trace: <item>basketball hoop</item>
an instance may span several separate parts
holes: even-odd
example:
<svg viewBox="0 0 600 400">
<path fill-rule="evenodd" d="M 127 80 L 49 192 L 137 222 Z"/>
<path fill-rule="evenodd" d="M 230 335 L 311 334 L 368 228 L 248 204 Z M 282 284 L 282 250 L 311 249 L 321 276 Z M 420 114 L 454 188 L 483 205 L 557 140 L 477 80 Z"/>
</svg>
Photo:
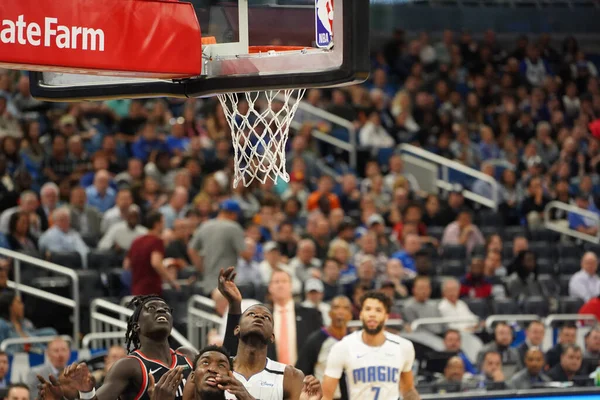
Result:
<svg viewBox="0 0 600 400">
<path fill-rule="evenodd" d="M 234 189 L 241 182 L 248 187 L 255 179 L 263 184 L 270 178 L 275 183 L 279 177 L 287 183 L 290 179 L 286 169 L 286 147 L 291 122 L 304 95 L 306 89 L 282 89 L 253 92 L 217 94 L 231 130 L 234 153 L 235 170 L 233 185 Z M 283 46 L 250 46 L 250 53 L 271 56 L 283 51 L 304 51 L 303 47 Z M 239 106 L 244 100 L 248 107 L 240 110 Z"/>
</svg>

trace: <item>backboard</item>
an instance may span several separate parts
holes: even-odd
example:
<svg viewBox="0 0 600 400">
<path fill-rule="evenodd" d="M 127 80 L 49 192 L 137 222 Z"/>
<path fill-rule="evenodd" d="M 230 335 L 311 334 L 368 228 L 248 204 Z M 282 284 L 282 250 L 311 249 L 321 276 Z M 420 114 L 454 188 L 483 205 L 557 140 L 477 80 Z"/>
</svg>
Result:
<svg viewBox="0 0 600 400">
<path fill-rule="evenodd" d="M 203 97 L 221 93 L 259 90 L 338 86 L 361 82 L 369 76 L 369 0 L 191 0 L 202 34 L 201 75 L 183 78 L 161 79 L 116 76 L 71 74 L 52 71 L 31 72 L 31 91 L 35 98 L 62 101 L 66 100 L 158 97 Z"/>
</svg>

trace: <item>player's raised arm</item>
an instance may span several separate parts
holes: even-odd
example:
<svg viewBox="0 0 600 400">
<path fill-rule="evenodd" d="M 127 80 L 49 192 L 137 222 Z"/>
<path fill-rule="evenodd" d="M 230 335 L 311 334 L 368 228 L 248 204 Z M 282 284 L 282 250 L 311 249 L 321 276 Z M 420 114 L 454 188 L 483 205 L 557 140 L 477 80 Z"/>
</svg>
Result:
<svg viewBox="0 0 600 400">
<path fill-rule="evenodd" d="M 333 345 L 329 354 L 322 384 L 323 400 L 333 400 L 340 379 L 344 371 L 346 360 L 347 351 L 344 349 L 344 345 L 341 341 Z"/>
<path fill-rule="evenodd" d="M 403 400 L 420 400 L 420 396 L 417 391 L 415 387 L 414 381 L 414 377 L 412 371 L 412 367 L 415 360 L 415 353 L 414 346 L 410 345 L 410 349 L 412 353 L 407 355 L 406 361 L 401 367 L 399 386 L 400 392 L 402 395 Z"/>
<path fill-rule="evenodd" d="M 125 358 L 116 362 L 106 375 L 103 385 L 96 392 L 94 388 L 94 383 L 86 363 L 74 364 L 70 366 L 64 371 L 61 386 L 66 385 L 74 388 L 79 391 L 79 398 L 93 400 L 114 400 L 122 395 L 131 380 L 142 382 L 142 372 L 138 361 L 131 358 Z"/>
<path fill-rule="evenodd" d="M 235 336 L 234 331 L 240 320 L 241 314 L 241 306 L 242 296 L 234 281 L 236 275 L 234 267 L 230 267 L 225 270 L 221 269 L 218 280 L 218 289 L 223 296 L 227 299 L 229 306 L 225 335 L 223 345 L 231 355 L 236 355 L 239 341 L 237 337 Z"/>
</svg>

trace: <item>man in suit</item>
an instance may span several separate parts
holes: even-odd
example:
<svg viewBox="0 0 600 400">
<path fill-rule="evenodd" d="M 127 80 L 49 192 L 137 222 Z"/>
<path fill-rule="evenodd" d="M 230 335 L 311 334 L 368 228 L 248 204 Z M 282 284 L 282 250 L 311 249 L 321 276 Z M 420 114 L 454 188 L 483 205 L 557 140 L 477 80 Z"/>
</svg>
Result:
<svg viewBox="0 0 600 400">
<path fill-rule="evenodd" d="M 48 229 L 51 224 L 51 215 L 58 206 L 59 200 L 59 188 L 56 184 L 52 182 L 48 182 L 41 187 L 40 192 L 40 200 L 41 204 L 38 208 L 36 212 L 39 217 L 41 227 L 41 231 L 44 232 Z"/>
<path fill-rule="evenodd" d="M 526 330 L 526 336 L 525 341 L 516 349 L 519 351 L 521 363 L 525 365 L 525 356 L 528 350 L 533 347 L 542 350 L 542 346 L 545 334 L 545 328 L 544 324 L 540 321 L 531 321 Z"/>
<path fill-rule="evenodd" d="M 267 356 L 272 360 L 291 365 L 295 365 L 298 357 L 298 352 L 303 346 L 311 333 L 318 330 L 322 327 L 322 315 L 318 310 L 304 307 L 293 301 L 291 277 L 286 271 L 273 271 L 269 285 L 268 290 L 272 303 L 273 319 L 275 342 L 268 347 Z M 233 356 L 237 353 L 238 339 L 234 334 L 235 327 L 239 324 L 241 314 L 240 305 L 233 304 L 229 298 L 229 310 L 224 345 Z"/>
<path fill-rule="evenodd" d="M 85 190 L 82 186 L 77 186 L 71 190 L 69 208 L 70 210 L 71 224 L 74 230 L 78 231 L 82 236 L 92 238 L 97 241 L 100 237 L 101 234 L 100 229 L 102 219 L 102 215 L 96 208 L 86 205 L 87 198 Z"/>
<path fill-rule="evenodd" d="M 35 400 L 38 392 L 37 387 L 39 382 L 36 375 L 39 375 L 48 380 L 49 375 L 59 376 L 60 372 L 66 367 L 71 354 L 68 343 L 62 339 L 57 338 L 50 342 L 49 341 L 46 351 L 46 363 L 40 366 L 35 367 L 30 370 L 26 381 L 29 388 L 31 400 Z"/>
<path fill-rule="evenodd" d="M 583 359 L 583 354 L 581 348 L 575 344 L 567 344 L 562 346 L 562 352 L 560 358 L 560 363 L 556 365 L 548 372 L 548 376 L 555 382 L 571 382 L 576 376 L 583 375 L 581 370 Z"/>
<path fill-rule="evenodd" d="M 527 350 L 525 357 L 525 368 L 514 375 L 507 383 L 510 388 L 518 390 L 527 390 L 532 388 L 534 384 L 538 384 L 552 381 L 552 379 L 545 374 L 542 370 L 545 364 L 543 352 L 540 349 L 532 347 Z"/>
<path fill-rule="evenodd" d="M 506 379 L 510 379 L 515 371 L 521 370 L 523 366 L 522 366 L 518 350 L 510 347 L 513 340 L 513 332 L 510 326 L 503 322 L 499 322 L 494 329 L 494 341 L 484 346 L 478 354 L 478 365 L 482 364 L 484 356 L 489 352 L 496 352 L 501 355 L 502 367 Z"/>
<path fill-rule="evenodd" d="M 558 343 L 554 347 L 547 351 L 545 359 L 546 359 L 547 368 L 550 369 L 560 363 L 561 356 L 563 351 L 563 346 L 566 345 L 575 344 L 577 335 L 577 327 L 572 324 L 565 324 L 560 328 L 558 338 Z"/>
</svg>

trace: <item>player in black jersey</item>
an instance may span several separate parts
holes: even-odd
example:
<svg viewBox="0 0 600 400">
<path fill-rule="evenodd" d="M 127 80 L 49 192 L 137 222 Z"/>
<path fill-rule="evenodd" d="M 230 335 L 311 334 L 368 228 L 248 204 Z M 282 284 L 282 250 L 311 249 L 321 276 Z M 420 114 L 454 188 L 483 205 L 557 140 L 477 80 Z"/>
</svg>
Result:
<svg viewBox="0 0 600 400">
<path fill-rule="evenodd" d="M 182 376 L 177 386 L 172 388 L 175 400 L 182 400 L 186 380 L 192 369 L 191 361 L 197 354 L 193 349 L 181 348 L 175 351 L 170 348 L 168 339 L 173 326 L 173 322 L 171 309 L 163 299 L 157 296 L 138 296 L 129 304 L 135 306 L 134 312 L 128 321 L 126 337 L 128 356 L 116 362 L 107 374 L 103 384 L 96 392 L 91 374 L 84 363 L 74 364 L 65 369 L 60 383 L 74 388 L 79 391 L 79 399 L 84 400 L 114 400 L 118 398 L 122 400 L 151 400 L 148 392 L 150 380 L 158 382 L 162 376 L 172 369 L 177 368 Z"/>
</svg>

